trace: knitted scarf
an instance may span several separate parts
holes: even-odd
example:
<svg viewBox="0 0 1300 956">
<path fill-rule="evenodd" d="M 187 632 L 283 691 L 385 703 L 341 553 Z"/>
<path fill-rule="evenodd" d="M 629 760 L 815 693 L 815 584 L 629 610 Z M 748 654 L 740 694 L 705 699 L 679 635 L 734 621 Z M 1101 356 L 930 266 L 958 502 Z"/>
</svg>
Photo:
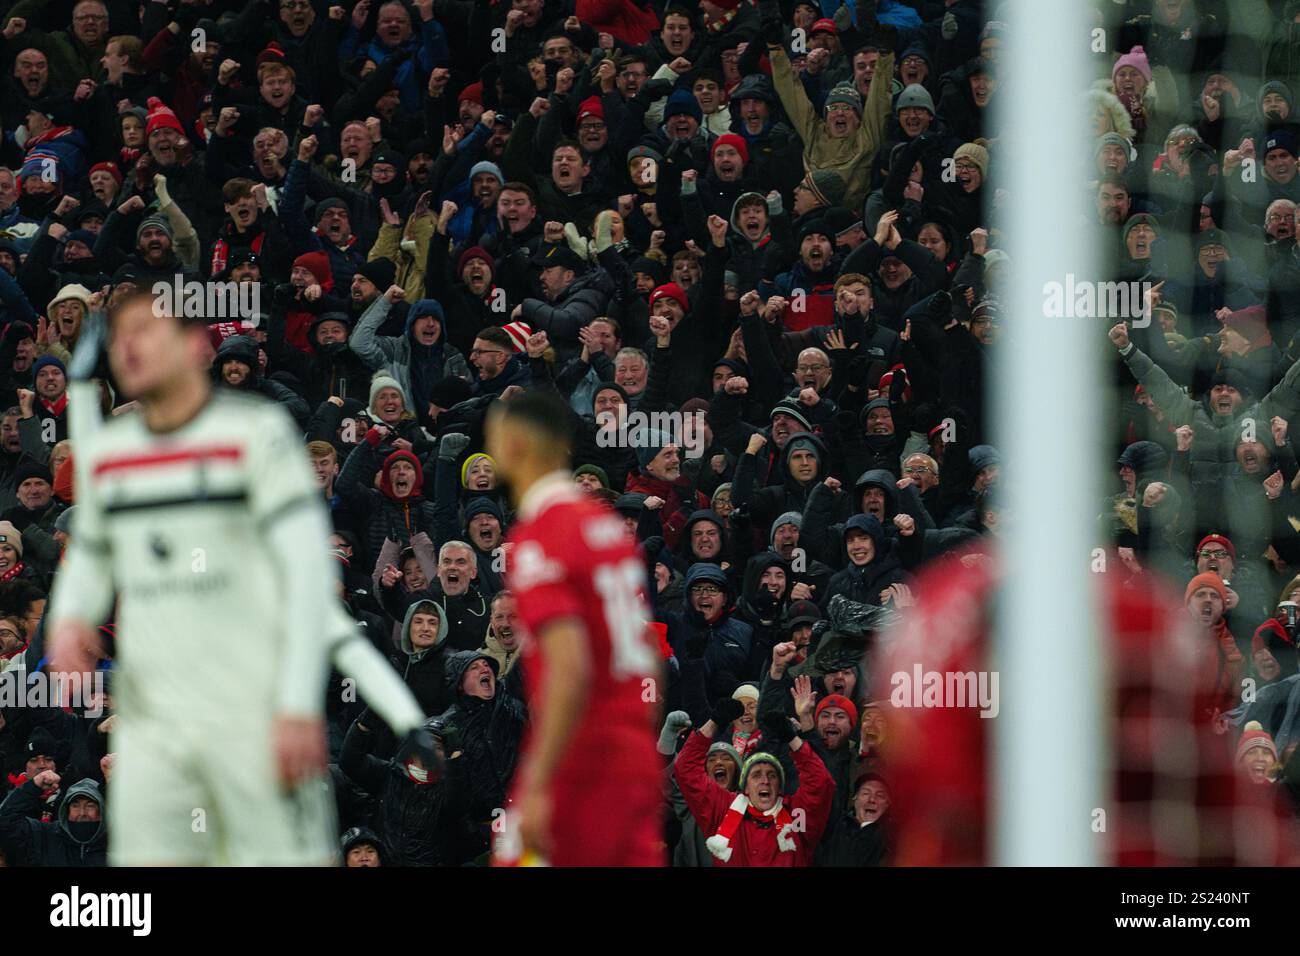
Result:
<svg viewBox="0 0 1300 956">
<path fill-rule="evenodd" d="M 732 840 L 747 814 L 760 821 L 764 818 L 773 818 L 777 829 L 777 841 L 780 852 L 795 852 L 796 846 L 792 835 L 793 819 L 780 797 L 769 811 L 761 813 L 751 807 L 750 802 L 744 794 L 738 794 L 729 807 L 716 833 L 706 840 L 706 846 L 712 855 L 723 862 L 729 861 L 733 853 Z"/>
</svg>

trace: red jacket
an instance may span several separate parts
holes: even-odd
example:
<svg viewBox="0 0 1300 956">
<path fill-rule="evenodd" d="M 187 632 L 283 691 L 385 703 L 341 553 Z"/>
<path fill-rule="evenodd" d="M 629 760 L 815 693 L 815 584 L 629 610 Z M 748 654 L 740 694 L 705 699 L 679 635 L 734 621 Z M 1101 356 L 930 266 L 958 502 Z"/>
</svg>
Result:
<svg viewBox="0 0 1300 956">
<path fill-rule="evenodd" d="M 691 494 L 689 481 L 680 477 L 676 483 L 671 483 L 637 471 L 628 475 L 624 491 L 630 493 L 636 492 L 661 498 L 665 503 L 659 512 L 665 541 L 670 550 L 676 552 L 682 531 L 691 513 L 709 507 L 709 502 L 702 493 Z"/>
<path fill-rule="evenodd" d="M 729 860 L 713 859 L 714 867 L 778 867 L 809 866 L 826 827 L 832 807 L 834 783 L 821 760 L 806 742 L 791 755 L 799 776 L 799 789 L 783 802 L 796 823 L 794 837 L 796 848 L 792 853 L 778 849 L 776 828 L 747 814 L 732 840 L 733 852 Z M 675 778 L 696 823 L 706 838 L 716 833 L 736 796 L 734 792 L 720 788 L 705 770 L 707 752 L 713 741 L 694 730 L 677 757 L 674 770 Z"/>
<path fill-rule="evenodd" d="M 660 27 L 658 18 L 652 9 L 643 9 L 631 0 L 577 0 L 575 14 L 578 19 L 598 32 L 610 33 L 615 39 L 631 45 L 645 44 Z"/>
</svg>

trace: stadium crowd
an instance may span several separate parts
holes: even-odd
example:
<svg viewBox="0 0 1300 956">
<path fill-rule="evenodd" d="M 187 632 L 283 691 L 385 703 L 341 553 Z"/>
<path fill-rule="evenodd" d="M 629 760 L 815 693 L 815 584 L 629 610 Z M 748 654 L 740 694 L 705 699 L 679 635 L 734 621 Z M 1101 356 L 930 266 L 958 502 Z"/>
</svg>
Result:
<svg viewBox="0 0 1300 956">
<path fill-rule="evenodd" d="M 486 409 L 525 388 L 558 391 L 574 415 L 573 481 L 623 516 L 643 547 L 654 634 L 667 678 L 658 689 L 666 861 L 676 865 L 886 865 L 892 862 L 889 675 L 870 673 L 868 650 L 922 597 L 911 586 L 920 568 L 988 565 L 1007 520 L 985 391 L 998 373 L 999 289 L 1011 265 L 992 226 L 1015 188 L 993 190 L 999 61 L 1015 34 L 993 4 L 972 0 L 358 0 L 21 0 L 3 1 L 0 196 L 0 656 L 7 670 L 40 669 L 45 598 L 76 516 L 66 368 L 86 323 L 132 289 L 166 285 L 176 306 L 208 309 L 214 382 L 280 402 L 297 423 L 332 517 L 341 601 L 414 692 L 448 758 L 441 774 L 394 760 L 395 738 L 335 674 L 326 706 L 343 854 L 348 865 L 459 865 L 486 861 L 528 719 L 505 538 L 512 516 L 483 436 Z M 1300 580 L 1300 468 L 1287 431 L 1300 406 L 1300 256 L 1296 244 L 1300 2 L 1096 2 L 1095 84 L 1073 107 L 1096 128 L 1092 156 L 1063 158 L 1064 182 L 1095 196 L 1095 219 L 1082 225 L 1106 257 L 1098 281 L 1151 282 L 1152 324 L 1096 320 L 1116 393 L 1114 494 L 1098 507 L 1097 545 L 1126 581 L 1157 575 L 1184 589 L 1224 747 L 1244 776 L 1290 800 L 1299 693 L 1294 595 Z M 98 716 L 53 707 L 0 707 L 0 851 L 9 865 L 103 864 L 111 784 L 112 669 Z M 131 414 L 102 369 L 100 414 Z M 617 429 L 634 412 L 663 427 Z"/>
</svg>

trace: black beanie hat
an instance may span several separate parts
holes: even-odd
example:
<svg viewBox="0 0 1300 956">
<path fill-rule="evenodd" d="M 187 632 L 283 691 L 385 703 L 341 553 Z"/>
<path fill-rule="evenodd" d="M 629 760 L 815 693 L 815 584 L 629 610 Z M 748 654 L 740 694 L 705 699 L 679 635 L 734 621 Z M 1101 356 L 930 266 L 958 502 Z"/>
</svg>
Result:
<svg viewBox="0 0 1300 956">
<path fill-rule="evenodd" d="M 32 478 L 39 478 L 53 485 L 53 476 L 48 467 L 30 458 L 25 458 L 19 462 L 14 474 L 15 488 L 20 487 L 23 481 Z"/>
<path fill-rule="evenodd" d="M 355 270 L 355 274 L 360 274 L 374 284 L 382 293 L 394 284 L 396 276 L 396 265 L 388 258 L 380 257 L 366 262 Z"/>
<path fill-rule="evenodd" d="M 449 408 L 468 400 L 472 397 L 472 390 L 470 385 L 461 378 L 454 376 L 446 376 L 433 385 L 430 391 L 430 402 L 441 409 Z"/>
</svg>

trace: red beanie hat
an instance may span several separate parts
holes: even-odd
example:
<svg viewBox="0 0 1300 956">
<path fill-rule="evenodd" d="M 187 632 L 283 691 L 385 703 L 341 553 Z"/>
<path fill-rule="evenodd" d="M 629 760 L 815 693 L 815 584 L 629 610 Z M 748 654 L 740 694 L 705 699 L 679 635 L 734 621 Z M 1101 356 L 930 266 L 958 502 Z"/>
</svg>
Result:
<svg viewBox="0 0 1300 956">
<path fill-rule="evenodd" d="M 829 32 L 838 35 L 838 28 L 833 19 L 827 18 L 820 18 L 814 22 L 809 30 L 809 35 L 821 32 Z"/>
<path fill-rule="evenodd" d="M 852 726 L 856 727 L 858 720 L 857 710 L 853 702 L 843 695 L 833 694 L 822 699 L 817 705 L 815 711 L 815 719 L 819 718 L 822 711 L 829 707 L 836 707 L 844 710 L 848 715 Z"/>
<path fill-rule="evenodd" d="M 259 67 L 266 62 L 270 62 L 283 63 L 286 59 L 286 52 L 278 43 L 272 42 L 258 54 L 255 60 L 255 66 Z"/>
<path fill-rule="evenodd" d="M 605 117 L 602 103 L 598 97 L 594 95 L 582 101 L 579 105 L 579 110 L 577 118 L 579 124 L 586 116 L 595 116 L 603 121 Z"/>
<path fill-rule="evenodd" d="M 484 88 L 483 83 L 480 81 L 465 87 L 459 95 L 458 102 L 470 101 L 482 105 Z"/>
<path fill-rule="evenodd" d="M 1198 554 L 1207 544 L 1219 544 L 1227 551 L 1235 563 L 1236 559 L 1235 547 L 1227 537 L 1216 533 L 1212 533 L 1204 537 L 1198 544 L 1195 550 Z"/>
<path fill-rule="evenodd" d="M 495 272 L 495 259 L 487 250 L 480 246 L 472 246 L 463 251 L 459 258 L 457 265 L 457 275 L 461 274 L 464 270 L 466 265 L 471 259 L 478 258 L 483 260 L 487 265 L 489 269 Z"/>
<path fill-rule="evenodd" d="M 710 155 L 711 160 L 717 149 L 720 145 L 727 145 L 731 146 L 737 150 L 741 157 L 743 162 L 747 164 L 749 161 L 749 152 L 747 144 L 744 138 L 734 133 L 727 133 L 717 138 L 711 148 Z"/>
<path fill-rule="evenodd" d="M 1276 745 L 1271 735 L 1266 732 L 1258 721 L 1250 721 L 1245 726 L 1245 730 L 1239 741 L 1236 752 L 1236 760 L 1240 761 L 1252 748 L 1261 746 L 1266 748 L 1276 761 L 1278 754 Z"/>
<path fill-rule="evenodd" d="M 689 310 L 689 302 L 685 291 L 676 282 L 670 282 L 656 287 L 650 294 L 649 303 L 651 307 L 660 299 L 666 297 L 674 299 L 685 310 Z"/>
<path fill-rule="evenodd" d="M 1227 598 L 1226 589 L 1221 578 L 1217 573 L 1210 571 L 1195 575 L 1188 584 L 1185 593 L 1184 603 L 1189 602 L 1196 591 L 1204 587 L 1211 587 L 1217 591 L 1226 604 Z"/>
<path fill-rule="evenodd" d="M 310 271 L 320 285 L 324 286 L 328 282 L 332 280 L 332 273 L 329 262 L 328 255 L 322 251 L 313 251 L 298 256 L 293 262 L 293 267 L 301 267 Z"/>
<path fill-rule="evenodd" d="M 184 136 L 184 130 L 174 111 L 157 97 L 149 97 L 147 101 L 148 108 L 146 126 L 146 137 L 150 136 L 155 131 L 162 128 L 171 128 Z"/>
<path fill-rule="evenodd" d="M 104 171 L 112 175 L 119 186 L 123 183 L 123 175 L 114 162 L 101 162 L 93 165 L 88 171 L 88 175 L 98 171 Z"/>
</svg>

